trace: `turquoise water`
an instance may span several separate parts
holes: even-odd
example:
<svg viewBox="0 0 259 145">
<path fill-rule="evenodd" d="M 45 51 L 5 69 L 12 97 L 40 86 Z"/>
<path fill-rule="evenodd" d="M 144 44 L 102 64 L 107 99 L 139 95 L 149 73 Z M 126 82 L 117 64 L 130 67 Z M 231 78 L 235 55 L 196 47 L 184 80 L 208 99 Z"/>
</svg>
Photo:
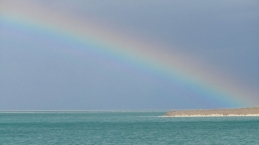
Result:
<svg viewBox="0 0 259 145">
<path fill-rule="evenodd" d="M 166 112 L 89 112 L 28 112 L 24 113 L 20 112 L 4 112 L 0 113 L 0 144 L 3 145 L 71 145 L 98 144 L 174 144 L 200 144 L 252 144 L 250 145 L 259 144 L 259 117 L 220 117 L 186 118 L 176 118 L 158 117 Z"/>
</svg>

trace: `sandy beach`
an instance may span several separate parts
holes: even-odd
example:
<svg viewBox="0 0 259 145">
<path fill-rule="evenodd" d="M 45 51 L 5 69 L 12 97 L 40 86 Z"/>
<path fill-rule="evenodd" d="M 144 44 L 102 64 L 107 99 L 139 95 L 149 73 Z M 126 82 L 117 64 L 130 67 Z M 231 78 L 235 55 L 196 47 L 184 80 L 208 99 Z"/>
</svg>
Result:
<svg viewBox="0 0 259 145">
<path fill-rule="evenodd" d="M 252 107 L 250 108 L 243 108 L 225 109 L 220 109 L 196 110 L 174 110 L 170 111 L 163 115 L 163 117 L 200 117 L 225 116 L 259 116 L 259 107 Z"/>
</svg>

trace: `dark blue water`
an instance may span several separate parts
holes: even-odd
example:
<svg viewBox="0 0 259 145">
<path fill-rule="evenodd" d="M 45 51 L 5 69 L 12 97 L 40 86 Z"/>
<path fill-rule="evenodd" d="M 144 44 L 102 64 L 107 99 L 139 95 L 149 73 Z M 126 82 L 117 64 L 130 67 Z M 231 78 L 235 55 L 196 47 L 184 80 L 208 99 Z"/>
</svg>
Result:
<svg viewBox="0 0 259 145">
<path fill-rule="evenodd" d="M 158 117 L 166 112 L 23 112 L 2 112 L 0 115 L 0 145 L 70 145 L 75 144 L 79 145 L 90 144 L 171 144 L 207 144 L 250 144 L 252 145 L 259 144 L 259 117 L 218 117 L 174 118 Z"/>
</svg>

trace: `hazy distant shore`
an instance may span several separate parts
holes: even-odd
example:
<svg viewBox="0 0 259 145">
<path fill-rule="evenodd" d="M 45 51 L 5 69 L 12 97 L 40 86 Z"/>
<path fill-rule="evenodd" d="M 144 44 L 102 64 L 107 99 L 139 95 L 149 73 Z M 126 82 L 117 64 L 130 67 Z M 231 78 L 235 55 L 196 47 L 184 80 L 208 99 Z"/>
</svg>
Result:
<svg viewBox="0 0 259 145">
<path fill-rule="evenodd" d="M 174 110 L 170 111 L 163 115 L 163 117 L 200 117 L 225 116 L 259 116 L 259 107 L 252 107 L 250 108 L 244 108 L 226 109 L 219 109 L 201 110 Z"/>
</svg>

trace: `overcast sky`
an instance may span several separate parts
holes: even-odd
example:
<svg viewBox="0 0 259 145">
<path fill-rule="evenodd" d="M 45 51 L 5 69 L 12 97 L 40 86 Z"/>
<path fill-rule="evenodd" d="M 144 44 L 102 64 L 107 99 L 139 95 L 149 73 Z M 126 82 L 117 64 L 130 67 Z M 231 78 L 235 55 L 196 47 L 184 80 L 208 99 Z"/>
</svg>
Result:
<svg viewBox="0 0 259 145">
<path fill-rule="evenodd" d="M 66 42 L 63 38 L 29 28 L 25 28 L 21 26 L 0 21 L 0 110 L 86 110 L 151 109 L 180 109 L 234 107 L 227 103 L 217 102 L 210 98 L 206 98 L 206 94 L 199 94 L 194 92 L 187 86 L 183 86 L 160 79 L 142 71 L 142 75 L 148 78 L 140 78 L 130 72 L 125 73 L 120 66 L 124 66 L 131 71 L 128 65 L 119 64 L 119 69 L 112 68 L 106 63 L 119 63 L 114 61 L 108 62 L 97 55 L 88 53 L 81 55 L 69 55 L 66 51 L 85 48 L 75 42 Z M 86 19 L 90 18 L 93 22 L 110 30 L 114 30 L 118 33 L 135 38 L 145 44 L 151 42 L 158 45 L 162 44 L 168 46 L 159 48 L 169 52 L 180 51 L 187 55 L 206 63 L 212 68 L 226 74 L 259 94 L 259 0 L 200 0 L 196 1 L 188 0 L 162 0 L 158 1 L 136 0 L 112 0 L 108 1 L 102 0 L 26 0 L 24 3 L 33 3 L 47 11 L 51 10 L 76 19 Z M 22 9 L 27 9 L 22 0 L 17 5 Z M 6 0 L 0 0 L 0 4 L 6 2 Z"/>
</svg>

